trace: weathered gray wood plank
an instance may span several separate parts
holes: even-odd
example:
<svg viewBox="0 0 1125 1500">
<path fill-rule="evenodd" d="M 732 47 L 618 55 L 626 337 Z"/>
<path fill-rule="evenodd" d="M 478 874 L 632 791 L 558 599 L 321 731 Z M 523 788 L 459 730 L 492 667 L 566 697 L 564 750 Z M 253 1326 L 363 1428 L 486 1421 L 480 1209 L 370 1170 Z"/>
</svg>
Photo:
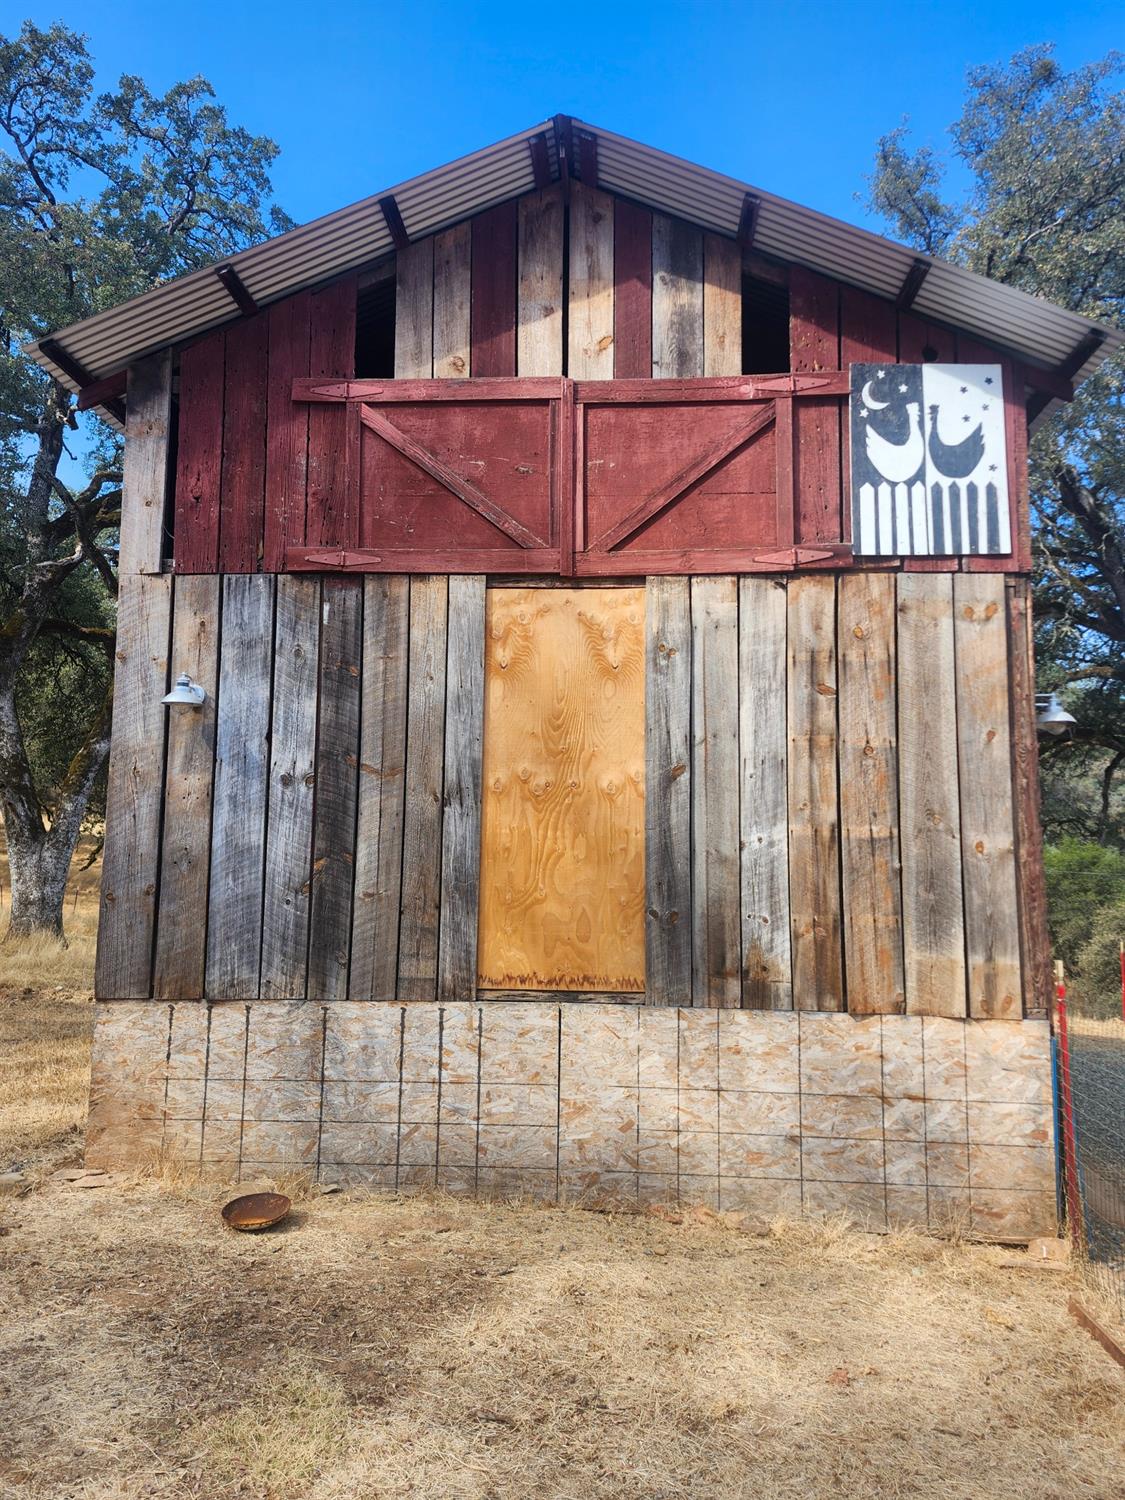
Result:
<svg viewBox="0 0 1125 1500">
<path fill-rule="evenodd" d="M 690 580 L 686 577 L 649 577 L 646 586 L 645 762 L 646 1003 L 660 1005 L 690 1005 L 692 997 L 691 699 L 692 655 Z"/>
<path fill-rule="evenodd" d="M 444 1002 L 475 998 L 481 843 L 481 794 L 484 700 L 485 576 L 452 576 L 449 580 L 441 892 L 439 935 L 438 998 Z"/>
<path fill-rule="evenodd" d="M 704 234 L 703 239 L 703 268 L 704 272 L 703 307 L 704 374 L 710 377 L 742 374 L 742 252 L 738 242 L 713 234 Z"/>
<path fill-rule="evenodd" d="M 905 1008 L 898 815 L 896 702 L 895 577 L 887 572 L 842 574 L 838 586 L 840 815 L 844 934 L 848 1011 L 854 1013 L 901 1013 Z"/>
<path fill-rule="evenodd" d="M 954 576 L 954 603 L 958 750 L 959 756 L 962 864 L 964 889 L 969 1013 L 974 1017 L 1018 1019 L 1022 1014 L 1019 921 L 1017 902 L 1009 688 L 1008 631 L 1004 576 L 999 574 L 973 573 Z"/>
<path fill-rule="evenodd" d="M 410 579 L 410 622 L 401 911 L 398 962 L 398 998 L 402 1000 L 433 1000 L 437 992 L 437 951 L 440 898 L 448 579 L 444 576 L 415 576 Z"/>
<path fill-rule="evenodd" d="M 349 993 L 352 999 L 392 1000 L 396 997 L 402 861 L 409 617 L 409 579 L 401 574 L 365 578 L 363 668 L 355 888 Z"/>
<path fill-rule="evenodd" d="M 325 577 L 322 590 L 314 843 L 311 888 L 308 994 L 312 999 L 333 1000 L 346 998 L 348 988 L 358 787 L 363 586 L 361 578 Z"/>
<path fill-rule="evenodd" d="M 218 697 L 205 993 L 211 999 L 248 999 L 257 997 L 259 985 L 268 768 L 274 579 L 269 575 L 228 575 L 223 581 L 222 632 Z"/>
<path fill-rule="evenodd" d="M 801 1010 L 835 1010 L 843 1008 L 837 778 L 835 581 L 831 576 L 794 577 L 788 585 L 788 663 L 787 672 L 789 853 L 794 1005 Z"/>
<path fill-rule="evenodd" d="M 320 631 L 320 579 L 289 575 L 278 577 L 274 656 L 274 672 L 260 993 L 263 998 L 298 999 L 306 995 L 316 756 L 317 685 Z"/>
<path fill-rule="evenodd" d="M 188 575 L 174 581 L 170 679 L 186 671 L 208 694 L 201 708 L 170 708 L 168 714 L 160 893 L 153 994 L 161 999 L 198 999 L 204 994 L 211 817 L 211 798 L 214 763 L 220 615 L 220 579 L 214 575 Z"/>
<path fill-rule="evenodd" d="M 123 472 L 119 560 L 119 576 L 161 573 L 171 420 L 171 350 L 165 350 L 138 360 L 128 371 L 127 406 L 127 431 Z"/>
<path fill-rule="evenodd" d="M 563 209 L 561 193 L 557 186 L 526 196 L 519 201 L 517 331 L 517 373 L 521 376 L 549 376 L 562 374 L 563 290 Z"/>
<path fill-rule="evenodd" d="M 693 1001 L 696 1006 L 737 1007 L 741 999 L 741 912 L 739 782 L 738 580 L 727 576 L 701 577 L 691 579 L 692 651 L 692 899 Z"/>
<path fill-rule="evenodd" d="M 144 999 L 151 995 L 154 926 L 160 853 L 160 822 L 166 710 L 160 701 L 167 688 L 171 600 L 170 577 L 130 574 L 121 576 L 119 588 L 112 746 L 109 762 L 106 827 L 94 993 L 101 999 Z"/>
<path fill-rule="evenodd" d="M 434 242 L 433 287 L 433 377 L 438 378 L 466 378 L 470 375 L 471 267 L 471 223 L 466 221 L 436 236 Z"/>
<path fill-rule="evenodd" d="M 1011 709 L 1013 744 L 1013 777 L 1016 818 L 1017 862 L 1025 1014 L 1047 1015 L 1054 994 L 1042 853 L 1038 751 L 1034 690 L 1035 678 L 1030 579 L 1020 577 L 1010 580 L 1008 604 Z"/>
<path fill-rule="evenodd" d="M 739 582 L 739 678 L 741 821 L 742 1004 L 748 1008 L 792 1009 L 792 983 L 788 848 L 786 700 L 787 608 L 785 583 L 774 578 L 744 577 Z"/>
<path fill-rule="evenodd" d="M 702 232 L 693 226 L 661 214 L 653 214 L 653 375 L 658 378 L 692 378 L 704 375 L 704 305 Z"/>
<path fill-rule="evenodd" d="M 904 951 L 907 1012 L 955 1017 L 967 1014 L 958 776 L 952 581 L 949 575 L 912 573 L 898 577 L 898 725 Z"/>
<path fill-rule="evenodd" d="M 598 190 L 574 182 L 571 190 L 569 242 L 568 373 L 574 379 L 607 379 L 613 377 L 614 299 L 614 208 L 612 197 Z"/>
<path fill-rule="evenodd" d="M 429 237 L 399 250 L 396 258 L 395 357 L 395 378 L 431 378 L 433 373 L 434 323 L 434 239 Z"/>
</svg>

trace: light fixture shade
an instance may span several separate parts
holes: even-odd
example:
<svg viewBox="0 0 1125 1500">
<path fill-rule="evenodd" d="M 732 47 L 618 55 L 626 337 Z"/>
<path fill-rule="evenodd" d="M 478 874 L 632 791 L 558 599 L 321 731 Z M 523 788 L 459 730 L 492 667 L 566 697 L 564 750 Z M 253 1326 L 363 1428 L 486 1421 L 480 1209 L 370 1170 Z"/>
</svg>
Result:
<svg viewBox="0 0 1125 1500">
<path fill-rule="evenodd" d="M 198 708 L 204 703 L 206 696 L 204 688 L 193 681 L 187 673 L 181 673 L 177 678 L 173 689 L 161 699 L 163 704 Z"/>
<path fill-rule="evenodd" d="M 1071 726 L 1077 723 L 1075 717 L 1064 709 L 1055 692 L 1036 694 L 1037 717 L 1036 722 L 1038 732 L 1058 737 L 1067 733 Z"/>
</svg>

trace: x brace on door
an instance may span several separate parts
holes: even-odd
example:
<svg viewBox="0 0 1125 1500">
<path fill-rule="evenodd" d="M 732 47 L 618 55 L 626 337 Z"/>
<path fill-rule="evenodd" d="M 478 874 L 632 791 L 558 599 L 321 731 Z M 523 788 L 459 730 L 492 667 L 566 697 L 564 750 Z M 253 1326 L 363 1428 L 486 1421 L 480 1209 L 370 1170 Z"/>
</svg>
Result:
<svg viewBox="0 0 1125 1500">
<path fill-rule="evenodd" d="M 614 576 L 740 571 L 778 571 L 851 561 L 847 540 L 801 545 L 797 523 L 800 464 L 795 444 L 794 404 L 813 399 L 835 425 L 849 391 L 846 371 L 813 374 L 681 380 L 574 381 L 566 378 L 472 378 L 464 380 L 294 380 L 293 401 L 347 405 L 348 534 L 328 545 L 293 544 L 285 554 L 288 569 Z"/>
</svg>

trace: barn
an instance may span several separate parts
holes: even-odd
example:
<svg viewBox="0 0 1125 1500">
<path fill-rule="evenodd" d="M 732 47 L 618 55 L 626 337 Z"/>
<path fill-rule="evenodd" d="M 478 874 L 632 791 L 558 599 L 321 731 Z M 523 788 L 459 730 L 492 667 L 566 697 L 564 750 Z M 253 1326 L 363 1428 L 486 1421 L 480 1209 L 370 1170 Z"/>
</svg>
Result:
<svg viewBox="0 0 1125 1500">
<path fill-rule="evenodd" d="M 1102 360 L 1118 335 L 1047 303 L 596 127 L 562 116 L 106 311 L 33 346 L 37 361 L 126 431 L 115 708 L 103 877 L 88 1160 L 105 1167 L 173 1156 L 230 1179 L 295 1170 L 338 1184 L 641 1203 L 692 1201 L 753 1216 L 847 1210 L 875 1228 L 907 1222 L 1014 1240 L 1053 1229 L 1055 1209 L 1048 1019 L 1050 981 L 1041 864 L 1029 592 L 1028 429 Z"/>
</svg>

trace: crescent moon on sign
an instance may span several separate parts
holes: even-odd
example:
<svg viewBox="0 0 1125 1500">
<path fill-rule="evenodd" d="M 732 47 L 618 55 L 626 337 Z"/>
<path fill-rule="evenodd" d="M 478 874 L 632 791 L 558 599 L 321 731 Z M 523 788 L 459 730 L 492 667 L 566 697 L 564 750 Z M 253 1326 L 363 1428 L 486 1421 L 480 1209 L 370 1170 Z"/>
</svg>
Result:
<svg viewBox="0 0 1125 1500">
<path fill-rule="evenodd" d="M 891 403 L 887 402 L 881 402 L 876 400 L 871 393 L 871 383 L 869 380 L 865 385 L 861 394 L 861 400 L 863 404 L 873 410 L 883 409 Z"/>
</svg>

